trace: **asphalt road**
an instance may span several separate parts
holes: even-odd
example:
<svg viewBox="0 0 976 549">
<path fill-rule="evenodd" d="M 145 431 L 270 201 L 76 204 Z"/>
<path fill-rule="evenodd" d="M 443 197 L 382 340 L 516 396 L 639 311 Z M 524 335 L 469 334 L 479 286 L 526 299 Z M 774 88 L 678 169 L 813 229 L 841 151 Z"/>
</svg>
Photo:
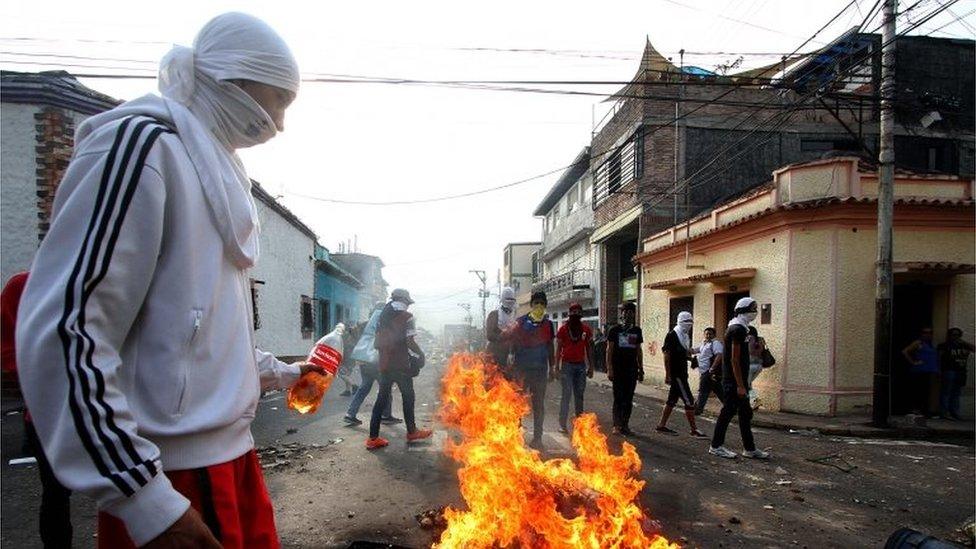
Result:
<svg viewBox="0 0 976 549">
<path fill-rule="evenodd" d="M 947 539 L 974 513 L 974 449 L 971 441 L 964 446 L 935 442 L 848 439 L 756 429 L 757 444 L 774 454 L 769 463 L 743 459 L 729 461 L 706 455 L 707 440 L 653 433 L 661 405 L 638 395 L 631 425 L 639 434 L 629 439 L 637 448 L 643 462 L 642 477 L 649 481 L 641 497 L 647 511 L 664 526 L 664 536 L 690 547 L 880 547 L 891 532 L 905 525 Z M 341 419 L 350 398 L 339 396 L 340 387 L 334 387 L 317 415 L 300 416 L 288 410 L 280 393 L 264 397 L 253 429 L 276 510 L 276 518 L 283 547 L 347 547 L 351 542 L 366 541 L 412 547 L 430 546 L 435 534 L 420 528 L 414 515 L 442 505 L 462 505 L 455 476 L 456 466 L 442 451 L 446 433 L 439 429 L 431 442 L 407 447 L 403 425 L 382 427 L 392 445 L 372 453 L 363 448 L 372 395 L 359 414 L 365 425 L 349 428 Z M 0 543 L 9 547 L 40 547 L 36 534 L 36 513 L 39 489 L 34 467 L 9 467 L 7 460 L 20 455 L 20 415 L 2 417 L 2 522 L 0 526 Z M 417 413 L 420 426 L 433 426 L 441 367 L 432 363 L 417 379 Z M 559 385 L 549 384 L 546 446 L 548 456 L 570 456 L 569 440 L 556 431 Z M 600 373 L 587 387 L 586 409 L 597 412 L 608 433 L 612 395 Z M 93 546 L 93 507 L 84 498 L 74 498 L 77 547 Z M 728 447 L 740 449 L 735 426 L 729 432 Z M 671 427 L 686 432 L 684 417 L 671 417 Z M 710 433 L 714 423 L 706 419 L 700 427 Z M 611 447 L 618 450 L 622 439 L 611 437 Z M 393 413 L 402 417 L 398 396 Z"/>
</svg>

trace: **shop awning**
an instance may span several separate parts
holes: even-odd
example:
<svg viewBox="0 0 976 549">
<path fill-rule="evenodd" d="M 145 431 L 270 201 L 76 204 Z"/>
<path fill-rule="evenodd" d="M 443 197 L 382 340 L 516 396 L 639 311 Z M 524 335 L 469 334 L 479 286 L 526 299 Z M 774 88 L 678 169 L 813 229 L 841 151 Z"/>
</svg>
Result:
<svg viewBox="0 0 976 549">
<path fill-rule="evenodd" d="M 976 274 L 976 265 L 963 263 L 949 262 L 930 262 L 909 261 L 905 262 L 893 262 L 892 267 L 893 273 L 898 274 L 907 273 L 914 274 L 950 275 L 969 274 Z"/>
<path fill-rule="evenodd" d="M 673 279 L 644 284 L 644 289 L 671 289 L 685 287 L 689 287 L 701 282 L 712 282 L 710 283 L 722 282 L 735 279 L 746 279 L 753 278 L 756 273 L 756 268 L 736 268 L 703 273 L 699 274 L 677 279 Z"/>
<path fill-rule="evenodd" d="M 631 223 L 639 218 L 643 206 L 639 205 L 618 216 L 618 217 L 594 231 L 590 238 L 590 242 L 595 244 L 607 239 Z"/>
</svg>

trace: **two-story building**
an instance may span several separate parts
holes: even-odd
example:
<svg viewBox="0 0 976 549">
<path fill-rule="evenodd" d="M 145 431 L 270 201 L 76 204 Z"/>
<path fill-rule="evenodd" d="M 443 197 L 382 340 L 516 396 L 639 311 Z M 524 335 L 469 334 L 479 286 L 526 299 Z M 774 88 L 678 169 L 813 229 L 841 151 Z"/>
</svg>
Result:
<svg viewBox="0 0 976 549">
<path fill-rule="evenodd" d="M 364 284 L 340 265 L 332 260 L 330 250 L 320 245 L 316 245 L 315 254 L 315 285 L 314 296 L 316 315 L 316 336 L 320 337 L 331 331 L 339 322 L 351 325 L 361 321 L 365 315 L 362 310 L 364 303 Z"/>
<path fill-rule="evenodd" d="M 592 204 L 592 175 L 589 169 L 589 147 L 585 147 L 561 176 L 536 208 L 534 215 L 542 220 L 542 245 L 536 254 L 542 267 L 537 269 L 536 281 L 532 286 L 533 291 L 545 291 L 548 297 L 550 318 L 560 324 L 568 318 L 568 308 L 571 303 L 577 302 L 583 307 L 585 320 L 595 327 L 599 325 L 598 265 L 595 247 L 591 244 L 589 238 L 593 231 L 594 219 Z"/>
<path fill-rule="evenodd" d="M 818 159 L 837 151 L 876 159 L 878 147 L 878 93 L 880 78 L 880 37 L 850 31 L 814 55 L 736 74 L 718 74 L 676 64 L 656 51 L 648 41 L 634 80 L 609 99 L 612 109 L 595 130 L 591 145 L 591 170 L 594 175 L 594 231 L 590 241 L 601 246 L 601 313 L 606 321 L 615 319 L 617 303 L 637 299 L 638 277 L 632 261 L 640 241 L 657 232 L 765 182 L 771 172 L 782 165 Z M 908 36 L 898 38 L 899 69 L 896 73 L 896 161 L 901 169 L 973 176 L 974 41 Z"/>
<path fill-rule="evenodd" d="M 350 252 L 348 253 L 331 253 L 329 256 L 331 260 L 362 283 L 363 287 L 360 292 L 360 305 L 358 309 L 358 314 L 354 318 L 358 321 L 368 320 L 368 316 L 376 303 L 387 301 L 389 283 L 383 278 L 382 270 L 385 264 L 379 257 L 358 252 Z"/>
</svg>

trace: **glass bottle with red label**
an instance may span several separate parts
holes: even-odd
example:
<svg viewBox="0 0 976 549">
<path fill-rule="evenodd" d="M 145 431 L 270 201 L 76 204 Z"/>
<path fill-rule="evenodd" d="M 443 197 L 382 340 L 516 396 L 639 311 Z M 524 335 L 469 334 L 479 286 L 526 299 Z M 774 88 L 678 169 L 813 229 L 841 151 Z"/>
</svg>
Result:
<svg viewBox="0 0 976 549">
<path fill-rule="evenodd" d="M 302 414 L 307 414 L 316 412 L 320 406 L 325 394 L 334 380 L 343 358 L 343 336 L 345 329 L 344 324 L 338 323 L 334 330 L 320 339 L 312 349 L 308 357 L 307 361 L 322 367 L 325 373 L 309 372 L 303 375 L 288 391 L 287 400 L 288 406 Z"/>
</svg>

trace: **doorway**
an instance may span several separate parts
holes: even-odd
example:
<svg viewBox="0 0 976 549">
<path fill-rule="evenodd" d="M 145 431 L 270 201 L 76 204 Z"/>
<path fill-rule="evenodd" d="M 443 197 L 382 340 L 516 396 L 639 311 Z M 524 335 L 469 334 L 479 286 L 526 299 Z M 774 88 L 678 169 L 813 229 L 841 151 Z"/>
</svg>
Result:
<svg viewBox="0 0 976 549">
<path fill-rule="evenodd" d="M 892 309 L 891 392 L 891 413 L 895 415 L 903 415 L 911 411 L 912 391 L 916 389 L 911 386 L 908 370 L 908 364 L 902 354 L 902 350 L 918 338 L 921 328 L 933 327 L 936 288 L 918 281 L 905 284 L 898 284 L 894 286 Z M 935 331 L 935 338 L 939 339 L 939 333 Z"/>
<path fill-rule="evenodd" d="M 736 303 L 742 298 L 749 297 L 749 291 L 735 292 L 715 294 L 714 313 L 714 327 L 716 331 L 716 339 L 723 340 L 728 323 L 735 315 L 734 311 Z"/>
</svg>

